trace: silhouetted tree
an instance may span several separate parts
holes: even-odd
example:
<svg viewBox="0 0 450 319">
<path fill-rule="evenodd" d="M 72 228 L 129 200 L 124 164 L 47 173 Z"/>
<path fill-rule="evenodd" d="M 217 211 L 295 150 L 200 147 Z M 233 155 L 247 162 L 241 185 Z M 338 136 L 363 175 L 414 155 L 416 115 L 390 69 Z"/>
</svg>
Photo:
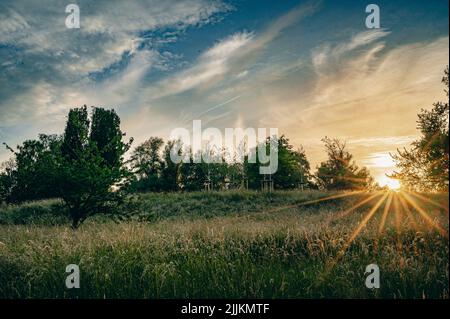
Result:
<svg viewBox="0 0 450 319">
<path fill-rule="evenodd" d="M 346 151 L 346 143 L 336 139 L 325 137 L 322 141 L 324 142 L 326 151 L 328 156 L 328 160 L 321 163 L 317 170 L 315 177 L 320 188 L 331 190 L 362 189 L 372 187 L 374 181 L 366 167 L 360 169 L 353 160 L 353 155 Z"/>
<path fill-rule="evenodd" d="M 400 180 L 403 185 L 409 188 L 421 191 L 428 191 L 432 190 L 443 191 L 448 191 L 449 171 L 449 102 L 435 102 L 431 110 L 422 109 L 418 115 L 417 126 L 422 135 L 421 138 L 413 142 L 409 151 L 405 148 L 392 155 L 396 163 L 398 170 L 390 176 Z M 449 95 L 449 69 L 448 65 L 444 72 L 444 76 L 442 80 L 445 86 L 445 91 L 448 99 Z"/>
<path fill-rule="evenodd" d="M 302 147 L 297 150 L 289 143 L 289 139 L 283 135 L 279 138 L 269 137 L 264 141 L 266 154 L 277 151 L 278 162 L 278 166 L 276 172 L 269 177 L 273 180 L 275 190 L 276 189 L 292 189 L 300 187 L 302 184 L 305 186 L 309 185 L 311 181 L 310 166 L 305 153 Z M 268 165 L 261 163 L 258 154 L 260 148 L 256 148 L 244 161 L 245 172 L 248 177 L 249 184 L 249 188 L 254 189 L 261 189 L 261 182 L 264 178 L 260 171 L 260 167 Z M 277 150 L 272 149 L 271 139 L 276 139 Z"/>
<path fill-rule="evenodd" d="M 197 154 L 193 155 L 191 150 L 189 154 L 190 159 L 188 163 L 182 163 L 180 167 L 180 185 L 182 190 L 187 191 L 199 191 L 204 189 L 205 183 L 208 179 L 208 166 L 201 157 L 200 150 Z"/>
</svg>

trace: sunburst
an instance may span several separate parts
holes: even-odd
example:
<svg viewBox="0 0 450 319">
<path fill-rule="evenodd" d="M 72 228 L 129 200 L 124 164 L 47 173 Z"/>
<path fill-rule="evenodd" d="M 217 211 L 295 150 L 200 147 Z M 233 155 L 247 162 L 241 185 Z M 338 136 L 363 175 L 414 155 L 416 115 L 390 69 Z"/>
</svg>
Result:
<svg viewBox="0 0 450 319">
<path fill-rule="evenodd" d="M 427 203 L 446 211 L 447 219 L 449 210 L 448 205 L 437 202 L 419 193 L 401 190 L 385 190 L 387 191 L 363 192 L 355 192 L 344 194 L 331 196 L 316 200 L 301 203 L 300 205 L 307 205 L 344 197 L 357 194 L 366 194 L 365 198 L 338 214 L 332 215 L 331 220 L 343 218 L 353 213 L 359 208 L 368 206 L 368 211 L 356 228 L 351 234 L 337 254 L 330 262 L 323 273 L 325 277 L 329 274 L 339 260 L 344 257 L 347 250 L 355 240 L 362 232 L 384 204 L 378 228 L 378 237 L 382 236 L 390 214 L 394 214 L 393 218 L 397 241 L 397 248 L 400 253 L 402 248 L 400 237 L 403 227 L 403 222 L 407 222 L 415 231 L 427 231 L 419 221 L 423 221 L 428 227 L 428 231 L 435 231 L 444 237 L 448 239 L 448 231 L 439 222 L 437 218 L 432 218 L 423 207 L 423 203 Z M 379 246 L 377 241 L 374 245 L 375 249 Z"/>
</svg>

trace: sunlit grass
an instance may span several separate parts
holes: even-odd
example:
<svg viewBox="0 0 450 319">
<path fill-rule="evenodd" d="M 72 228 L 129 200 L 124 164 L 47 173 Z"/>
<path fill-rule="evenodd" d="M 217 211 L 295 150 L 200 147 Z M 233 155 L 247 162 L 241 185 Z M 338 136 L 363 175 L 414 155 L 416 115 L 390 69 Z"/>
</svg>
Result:
<svg viewBox="0 0 450 319">
<path fill-rule="evenodd" d="M 352 196 L 317 192 L 286 192 L 272 195 L 251 192 L 247 193 L 150 194 L 142 195 L 137 213 L 139 218 L 123 224 L 95 219 L 90 220 L 74 233 L 63 221 L 59 225 L 47 226 L 42 223 L 17 225 L 5 222 L 14 220 L 9 217 L 0 228 L 0 297 L 9 298 L 264 298 L 448 298 L 448 271 L 449 245 L 445 236 L 448 231 L 448 215 L 433 211 L 446 209 L 423 201 L 418 204 L 422 213 L 404 199 L 416 221 L 417 229 L 409 222 L 400 202 L 401 194 L 392 192 L 371 194 L 359 193 Z M 79 264 L 81 271 L 81 288 L 77 290 L 64 289 L 65 266 L 71 263 Z M 364 267 L 371 263 L 379 265 L 381 272 L 381 289 L 371 291 L 365 287 Z M 447 194 L 433 199 L 445 206 Z M 145 218 L 146 213 L 153 217 Z"/>
</svg>

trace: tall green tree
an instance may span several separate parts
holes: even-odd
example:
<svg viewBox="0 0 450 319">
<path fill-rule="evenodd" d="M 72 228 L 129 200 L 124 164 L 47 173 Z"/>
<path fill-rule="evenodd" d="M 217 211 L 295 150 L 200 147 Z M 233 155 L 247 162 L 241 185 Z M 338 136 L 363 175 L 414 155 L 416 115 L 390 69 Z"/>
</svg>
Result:
<svg viewBox="0 0 450 319">
<path fill-rule="evenodd" d="M 227 160 L 227 150 L 224 148 L 218 150 L 214 148 L 209 148 L 209 152 L 211 160 L 210 163 L 203 163 L 206 170 L 206 176 L 207 174 L 206 183 L 208 180 L 211 184 L 211 189 L 216 190 L 221 190 L 226 189 L 229 185 L 229 170 L 230 166 Z"/>
<path fill-rule="evenodd" d="M 90 142 L 96 146 L 101 156 L 109 167 L 120 165 L 121 158 L 123 154 L 123 150 L 124 146 L 122 140 L 123 134 L 120 128 L 120 119 L 114 110 L 108 110 L 101 108 L 93 108 L 92 117 L 92 121 L 90 129 Z"/>
<path fill-rule="evenodd" d="M 202 156 L 200 151 L 196 154 L 192 154 L 192 149 L 189 153 L 189 157 L 190 159 L 188 163 L 181 163 L 180 170 L 180 186 L 183 191 L 200 191 L 204 189 L 205 182 L 208 180 L 208 164 L 205 163 L 203 159 L 194 161 L 194 158 L 198 159 Z"/>
<path fill-rule="evenodd" d="M 114 111 L 101 108 L 93 108 L 92 123 L 89 118 L 86 106 L 79 108 L 70 109 L 61 147 L 61 156 L 59 160 L 59 179 L 58 186 L 60 190 L 61 197 L 67 206 L 72 220 L 72 227 L 77 228 L 87 218 L 95 214 L 113 214 L 118 212 L 117 208 L 124 200 L 123 187 L 128 183 L 131 176 L 124 164 L 123 156 L 132 143 L 132 138 L 127 144 L 122 141 L 123 134 L 120 129 L 120 119 Z"/>
<path fill-rule="evenodd" d="M 422 109 L 418 116 L 417 127 L 421 133 L 421 137 L 417 140 L 413 142 L 409 151 L 405 148 L 392 155 L 398 169 L 391 177 L 400 180 L 403 186 L 420 191 L 448 191 L 449 177 L 449 105 L 448 101 L 449 93 L 449 69 L 448 65 L 444 72 L 444 76 L 442 82 L 445 86 L 445 91 L 447 98 L 447 102 L 436 102 L 430 110 Z"/>
</svg>

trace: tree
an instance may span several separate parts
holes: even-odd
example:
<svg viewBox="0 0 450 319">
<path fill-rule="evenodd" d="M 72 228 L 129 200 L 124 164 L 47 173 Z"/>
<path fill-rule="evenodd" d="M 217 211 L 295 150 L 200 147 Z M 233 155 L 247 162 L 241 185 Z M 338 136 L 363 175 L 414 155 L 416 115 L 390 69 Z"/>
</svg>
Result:
<svg viewBox="0 0 450 319">
<path fill-rule="evenodd" d="M 204 184 L 208 178 L 208 168 L 206 164 L 203 159 L 200 162 L 194 163 L 194 156 L 197 160 L 201 155 L 200 150 L 197 154 L 193 155 L 191 149 L 189 154 L 189 159 L 190 159 L 188 163 L 181 163 L 180 170 L 180 185 L 183 191 L 199 191 L 204 189 Z"/>
<path fill-rule="evenodd" d="M 119 166 L 123 152 L 124 145 L 122 141 L 123 134 L 120 129 L 120 119 L 117 115 L 114 110 L 107 110 L 100 108 L 94 108 L 92 115 L 92 122 L 90 130 L 90 142 L 96 146 L 101 156 L 109 167 Z"/>
<path fill-rule="evenodd" d="M 0 203 L 5 202 L 10 202 L 11 200 L 13 190 L 15 186 L 15 177 L 14 175 L 16 171 L 16 164 L 13 158 L 11 158 L 0 165 Z"/>
<path fill-rule="evenodd" d="M 14 154 L 14 159 L 6 166 L 1 178 L 3 187 L 7 187 L 1 192 L 6 196 L 4 200 L 10 202 L 18 202 L 55 197 L 59 195 L 59 190 L 55 182 L 57 177 L 57 158 L 60 151 L 61 137 L 56 135 L 50 135 L 40 134 L 38 140 L 27 140 L 15 150 L 5 144 L 10 151 Z"/>
<path fill-rule="evenodd" d="M 175 145 L 178 141 L 168 141 L 164 149 L 163 154 L 163 163 L 161 173 L 161 189 L 164 191 L 177 191 L 179 186 L 178 187 L 179 181 L 179 175 L 180 163 L 174 163 L 171 158 L 171 153 Z M 179 149 L 178 155 L 181 156 L 181 146 Z"/>
<path fill-rule="evenodd" d="M 260 173 L 260 166 L 262 166 L 262 162 L 261 164 L 258 157 L 258 149 L 257 147 L 251 151 L 250 154 L 246 154 L 244 158 L 243 169 L 243 175 L 247 178 L 248 188 L 251 189 L 256 190 L 261 188 L 262 177 Z"/>
<path fill-rule="evenodd" d="M 449 165 L 449 102 L 435 102 L 431 110 L 422 109 L 418 115 L 417 126 L 422 135 L 419 139 L 413 142 L 410 149 L 397 150 L 397 153 L 392 155 L 398 169 L 391 177 L 400 180 L 403 185 L 409 188 L 421 191 L 448 191 Z M 444 72 L 444 76 L 442 82 L 445 86 L 444 90 L 448 99 L 449 95 L 448 87 L 449 85 L 449 69 L 448 65 Z"/>
<path fill-rule="evenodd" d="M 207 147 L 207 151 L 211 160 L 210 163 L 204 163 L 203 166 L 206 171 L 206 179 L 204 182 L 211 182 L 211 189 L 218 190 L 222 190 L 227 188 L 229 183 L 229 165 L 227 162 L 227 150 L 224 148 L 218 150 L 217 148 Z"/>
<path fill-rule="evenodd" d="M 363 189 L 372 187 L 373 179 L 370 175 L 369 171 L 364 167 L 360 169 L 353 160 L 353 155 L 346 151 L 346 143 L 336 139 L 325 137 L 322 141 L 324 142 L 326 151 L 328 156 L 328 160 L 321 163 L 317 170 L 315 177 L 319 187 L 330 190 Z"/>
<path fill-rule="evenodd" d="M 274 181 L 274 187 L 277 189 L 291 189 L 299 187 L 302 184 L 308 184 L 310 177 L 310 165 L 306 157 L 305 150 L 301 147 L 297 150 L 294 150 L 293 146 L 289 143 L 289 139 L 282 135 L 278 140 L 278 168 L 273 177 Z"/>
<path fill-rule="evenodd" d="M 305 150 L 301 147 L 297 150 L 289 143 L 289 139 L 283 135 L 275 140 L 276 143 L 278 158 L 278 166 L 276 172 L 269 177 L 273 180 L 275 190 L 276 189 L 292 189 L 300 187 L 302 184 L 307 185 L 311 183 L 310 178 L 310 165 L 306 157 Z M 256 189 L 260 189 L 263 177 L 260 173 L 259 167 L 266 165 L 260 162 L 258 154 L 259 148 L 255 148 L 252 152 L 257 159 L 251 158 L 254 163 L 250 163 L 250 158 L 246 157 L 244 164 L 245 172 L 248 177 L 249 184 L 249 188 Z M 276 150 L 269 150 L 272 146 L 271 140 L 276 137 L 268 137 L 265 142 L 265 147 L 266 153 L 273 152 Z"/>
<path fill-rule="evenodd" d="M 132 169 L 136 177 L 131 186 L 132 189 L 140 191 L 157 191 L 161 190 L 160 179 L 163 162 L 161 158 L 160 151 L 164 143 L 162 139 L 158 137 L 151 137 L 133 150 L 130 161 Z"/>
<path fill-rule="evenodd" d="M 124 135 L 120 129 L 120 119 L 114 110 L 106 110 L 102 108 L 93 108 L 92 125 L 89 119 L 87 109 L 85 107 L 70 109 L 61 147 L 61 155 L 59 159 L 59 177 L 58 186 L 60 190 L 61 197 L 68 208 L 72 222 L 72 226 L 75 230 L 86 218 L 95 214 L 111 214 L 117 212 L 117 208 L 124 200 L 123 186 L 128 183 L 131 175 L 124 165 L 123 156 L 132 143 L 132 139 L 127 143 L 121 142 Z"/>
</svg>

